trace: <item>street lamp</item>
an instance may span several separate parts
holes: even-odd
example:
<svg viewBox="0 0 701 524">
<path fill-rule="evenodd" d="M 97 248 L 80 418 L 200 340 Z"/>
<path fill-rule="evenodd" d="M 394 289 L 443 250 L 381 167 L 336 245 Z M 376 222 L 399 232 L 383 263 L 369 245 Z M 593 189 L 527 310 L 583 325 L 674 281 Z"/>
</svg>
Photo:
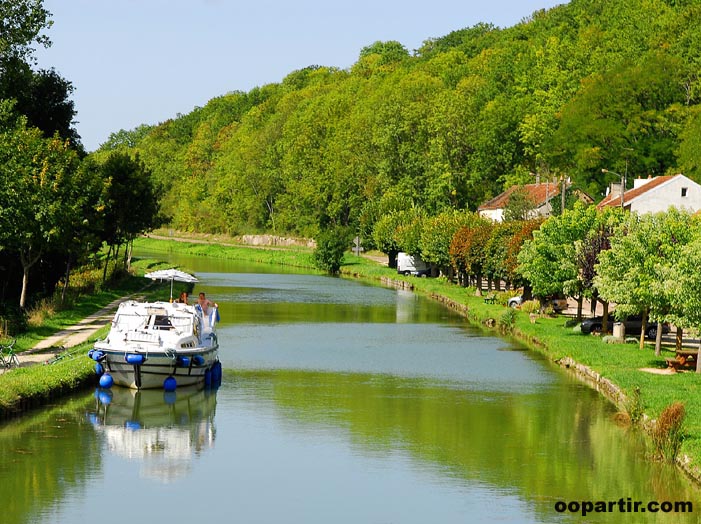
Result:
<svg viewBox="0 0 701 524">
<path fill-rule="evenodd" d="M 624 209 L 624 195 L 626 188 L 626 175 L 624 174 L 622 175 L 604 168 L 601 169 L 602 173 L 607 173 L 613 174 L 617 176 L 621 179 L 621 208 Z"/>
</svg>

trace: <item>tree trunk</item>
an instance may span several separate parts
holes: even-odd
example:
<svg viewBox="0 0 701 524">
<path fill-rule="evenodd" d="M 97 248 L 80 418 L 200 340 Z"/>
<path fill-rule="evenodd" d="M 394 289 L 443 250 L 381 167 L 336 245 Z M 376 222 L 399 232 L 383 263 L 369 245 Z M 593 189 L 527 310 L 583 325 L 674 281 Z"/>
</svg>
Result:
<svg viewBox="0 0 701 524">
<path fill-rule="evenodd" d="M 102 283 L 104 284 L 106 281 L 106 276 L 109 264 L 113 246 L 111 245 L 110 244 L 107 255 L 105 259 L 105 265 L 103 270 L 103 274 Z"/>
<path fill-rule="evenodd" d="M 22 287 L 19 305 L 21 309 L 25 309 L 28 288 L 29 276 L 29 266 L 25 266 L 23 263 L 23 272 Z"/>
<path fill-rule="evenodd" d="M 127 271 L 129 271 L 131 267 L 132 256 L 133 252 L 133 239 L 129 240 L 127 244 L 125 251 L 125 267 Z"/>
<path fill-rule="evenodd" d="M 700 336 L 698 348 L 696 358 L 696 373 L 701 373 L 701 330 L 699 330 Z"/>
<path fill-rule="evenodd" d="M 396 250 L 390 250 L 388 253 L 388 267 L 391 268 L 396 269 L 397 267 L 397 261 L 398 251 Z"/>
<path fill-rule="evenodd" d="M 679 327 L 677 327 L 676 332 L 676 350 L 679 351 L 682 349 L 683 339 L 683 328 Z M 661 326 L 662 328 L 662 323 L 658 324 L 658 332 L 662 331 Z"/>
<path fill-rule="evenodd" d="M 65 298 L 67 290 L 69 285 L 69 281 L 71 265 L 71 259 L 70 254 L 69 254 L 66 265 L 65 283 L 61 294 L 61 304 L 63 305 L 65 302 Z"/>
<path fill-rule="evenodd" d="M 660 357 L 661 353 L 661 348 L 662 326 L 662 322 L 658 320 L 657 324 L 657 328 L 655 344 L 655 355 Z"/>
<path fill-rule="evenodd" d="M 601 301 L 603 309 L 602 328 L 603 332 L 608 330 L 609 318 L 609 303 L 606 301 Z"/>
<path fill-rule="evenodd" d="M 648 314 L 649 312 L 647 308 L 645 308 L 642 315 L 641 332 L 640 334 L 639 347 L 640 350 L 644 349 L 644 345 L 645 335 L 647 330 Z"/>
<path fill-rule="evenodd" d="M 23 274 L 22 287 L 19 306 L 24 309 L 26 305 L 29 279 L 29 269 L 40 259 L 41 251 L 33 257 L 32 257 L 30 248 L 29 252 L 20 251 L 20 260 L 23 270 Z"/>
<path fill-rule="evenodd" d="M 582 294 L 580 294 L 577 298 L 577 321 L 581 322 L 582 318 L 583 304 L 583 298 L 584 298 Z"/>
</svg>

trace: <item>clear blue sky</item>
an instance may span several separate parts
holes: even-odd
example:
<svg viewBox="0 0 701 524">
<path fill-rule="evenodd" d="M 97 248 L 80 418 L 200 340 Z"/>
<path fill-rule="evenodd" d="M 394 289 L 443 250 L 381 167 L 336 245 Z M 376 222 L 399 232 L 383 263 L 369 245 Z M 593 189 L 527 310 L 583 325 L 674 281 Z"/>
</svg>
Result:
<svg viewBox="0 0 701 524">
<path fill-rule="evenodd" d="M 36 52 L 40 68 L 54 68 L 76 88 L 73 97 L 77 112 L 77 128 L 88 151 L 94 150 L 114 131 L 133 128 L 141 124 L 156 124 L 180 113 L 187 113 L 214 97 L 236 90 L 247 91 L 257 86 L 280 81 L 290 72 L 311 65 L 320 65 L 347 68 L 356 62 L 361 48 L 376 41 L 397 40 L 410 50 L 419 48 L 426 39 L 448 35 L 451 31 L 486 22 L 502 27 L 512 26 L 535 11 L 566 2 L 562 0 L 493 0 L 486 2 L 455 0 L 418 1 L 414 0 L 299 0 L 287 2 L 274 0 L 44 0 L 44 5 L 53 15 L 54 25 L 47 33 L 53 42 L 52 48 Z"/>
</svg>

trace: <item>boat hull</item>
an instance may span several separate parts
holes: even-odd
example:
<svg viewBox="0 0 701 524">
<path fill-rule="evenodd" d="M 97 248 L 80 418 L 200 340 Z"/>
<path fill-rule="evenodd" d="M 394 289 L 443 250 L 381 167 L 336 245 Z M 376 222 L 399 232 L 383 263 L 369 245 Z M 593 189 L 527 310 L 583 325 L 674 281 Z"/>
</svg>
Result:
<svg viewBox="0 0 701 524">
<path fill-rule="evenodd" d="M 114 385 L 135 389 L 159 389 L 198 385 L 205 385 L 210 378 L 213 368 L 218 362 L 218 352 L 216 348 L 196 348 L 196 351 L 185 352 L 179 351 L 176 358 L 172 353 L 168 354 L 164 352 L 149 352 L 144 358 L 142 363 L 128 363 L 126 356 L 138 354 L 103 350 L 104 356 L 101 360 L 105 373 L 111 375 Z M 167 387 L 164 382 L 171 377 L 176 381 Z"/>
</svg>

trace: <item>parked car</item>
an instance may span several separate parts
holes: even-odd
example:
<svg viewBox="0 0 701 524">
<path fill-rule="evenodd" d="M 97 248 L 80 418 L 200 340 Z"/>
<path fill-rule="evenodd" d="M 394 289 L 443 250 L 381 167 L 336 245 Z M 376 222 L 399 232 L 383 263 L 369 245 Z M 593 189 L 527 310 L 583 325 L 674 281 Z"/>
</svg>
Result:
<svg viewBox="0 0 701 524">
<path fill-rule="evenodd" d="M 596 316 L 582 321 L 581 326 L 581 332 L 585 334 L 596 333 L 601 333 L 603 324 L 603 316 Z M 632 335 L 640 335 L 642 326 L 642 316 L 637 315 L 629 317 L 623 321 L 625 328 L 625 333 Z M 657 322 L 648 322 L 646 329 L 646 337 L 652 339 L 656 338 L 657 332 Z M 670 327 L 668 323 L 662 323 L 663 334 L 670 333 Z M 611 329 L 616 321 L 611 315 L 608 321 L 609 329 Z"/>
<path fill-rule="evenodd" d="M 566 310 L 568 306 L 567 299 L 563 297 L 551 296 L 552 297 L 547 297 L 544 301 L 540 302 L 547 307 L 548 305 L 552 307 L 555 312 L 560 313 L 565 310 Z M 522 294 L 509 299 L 507 303 L 508 306 L 514 308 L 519 307 L 524 301 Z"/>
<path fill-rule="evenodd" d="M 406 253 L 400 252 L 397 257 L 397 273 L 405 275 L 411 275 L 425 277 L 430 276 L 431 271 L 429 266 L 417 255 L 411 255 Z"/>
</svg>

